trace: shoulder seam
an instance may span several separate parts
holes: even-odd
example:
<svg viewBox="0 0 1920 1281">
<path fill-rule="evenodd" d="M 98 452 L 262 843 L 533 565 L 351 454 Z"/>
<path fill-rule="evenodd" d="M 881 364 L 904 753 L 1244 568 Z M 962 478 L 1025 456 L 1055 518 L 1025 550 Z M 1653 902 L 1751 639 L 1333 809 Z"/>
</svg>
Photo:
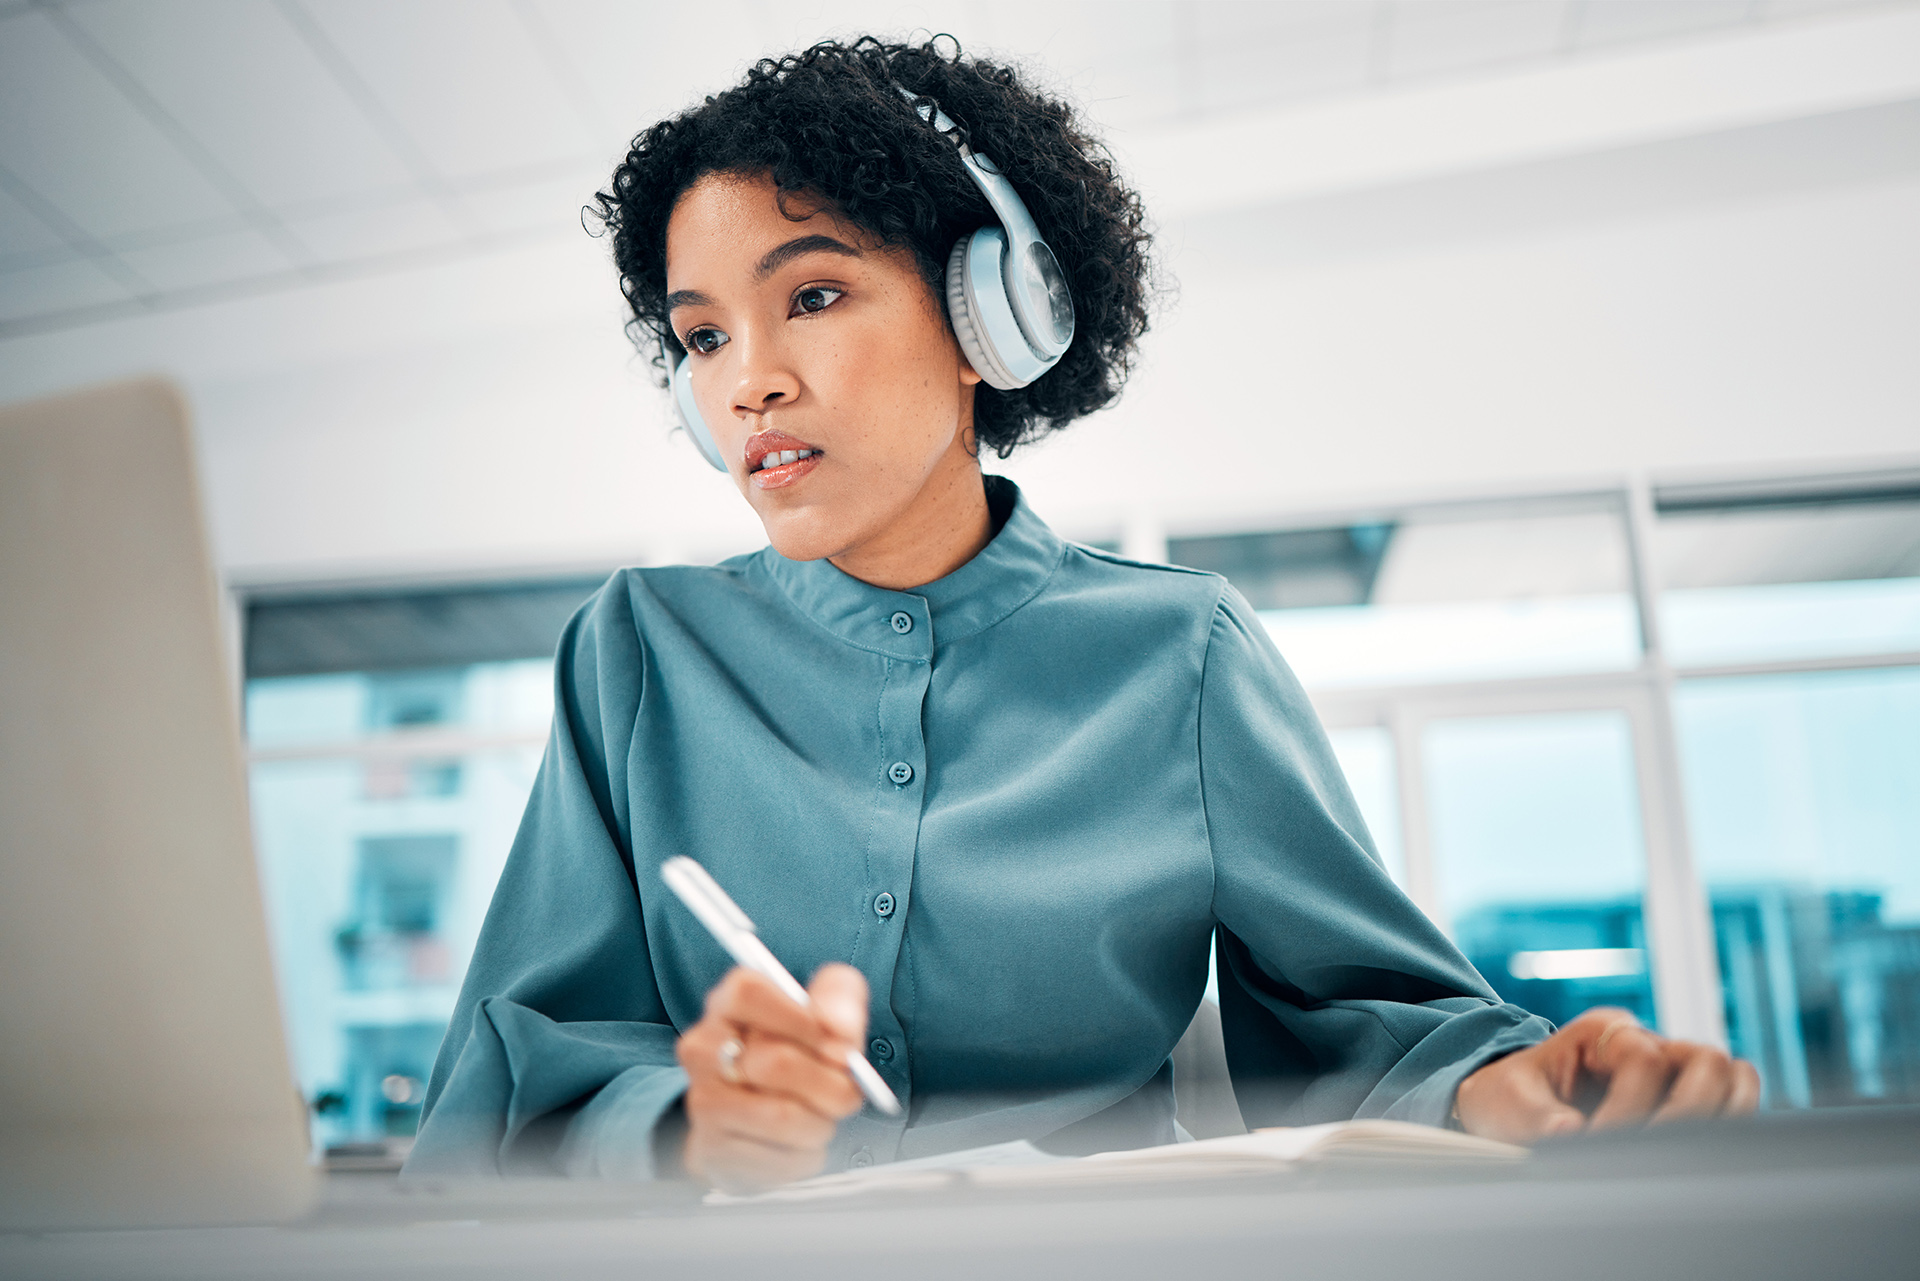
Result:
<svg viewBox="0 0 1920 1281">
<path fill-rule="evenodd" d="M 1206 762 L 1204 744 L 1204 730 L 1206 686 L 1214 634 L 1229 588 L 1224 577 L 1214 576 L 1219 579 L 1219 589 L 1212 607 L 1208 612 L 1196 699 L 1195 743 L 1196 777 L 1200 795 L 1202 822 L 1208 848 L 1210 881 L 1209 905 L 1217 922 L 1219 918 L 1214 899 L 1218 891 L 1217 857 L 1214 848 L 1206 789 Z"/>
<path fill-rule="evenodd" d="M 1208 578 L 1219 578 L 1224 582 L 1224 577 L 1213 572 L 1169 563 L 1142 561 L 1082 543 L 1063 540 L 1069 548 L 1076 550 L 1096 559 L 1119 566 Z"/>
</svg>

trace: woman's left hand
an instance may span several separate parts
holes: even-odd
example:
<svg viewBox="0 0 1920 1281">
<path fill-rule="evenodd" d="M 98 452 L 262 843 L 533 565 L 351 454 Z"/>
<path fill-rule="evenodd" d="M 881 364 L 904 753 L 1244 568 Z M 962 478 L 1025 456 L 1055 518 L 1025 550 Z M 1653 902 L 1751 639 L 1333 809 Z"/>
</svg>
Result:
<svg viewBox="0 0 1920 1281">
<path fill-rule="evenodd" d="M 1753 1065 L 1706 1045 L 1667 1039 L 1641 1026 L 1627 1010 L 1600 1007 L 1582 1014 L 1545 1041 L 1491 1063 L 1463 1081 L 1456 1094 L 1456 1115 L 1466 1132 L 1518 1144 L 1529 1144 L 1550 1136 L 1688 1119 L 1744 1115 L 1756 1110 L 1761 1086 Z M 1589 1114 L 1579 1105 L 1598 1094 Z"/>
</svg>

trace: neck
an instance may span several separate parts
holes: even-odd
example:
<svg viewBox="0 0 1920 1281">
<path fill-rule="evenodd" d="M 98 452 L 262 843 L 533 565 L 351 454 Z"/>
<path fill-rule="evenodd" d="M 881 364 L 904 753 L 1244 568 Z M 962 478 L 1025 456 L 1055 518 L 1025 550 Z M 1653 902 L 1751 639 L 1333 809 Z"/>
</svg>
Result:
<svg viewBox="0 0 1920 1281">
<path fill-rule="evenodd" d="M 948 575 L 972 559 L 992 538 L 992 525 L 978 459 L 963 447 L 950 452 L 910 506 L 890 524 L 883 536 L 829 558 L 833 565 L 856 579 L 886 590 L 909 590 Z"/>
</svg>

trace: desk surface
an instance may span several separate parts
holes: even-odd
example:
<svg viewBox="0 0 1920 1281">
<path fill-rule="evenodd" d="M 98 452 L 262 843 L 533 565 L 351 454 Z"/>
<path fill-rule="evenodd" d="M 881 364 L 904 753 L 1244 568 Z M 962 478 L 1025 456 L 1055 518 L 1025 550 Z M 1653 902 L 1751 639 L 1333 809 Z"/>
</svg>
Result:
<svg viewBox="0 0 1920 1281">
<path fill-rule="evenodd" d="M 403 1188 L 383 1176 L 336 1176 L 324 1206 L 307 1222 L 280 1227 L 0 1235 L 0 1275 L 10 1278 L 223 1278 L 617 1276 L 781 1277 L 784 1281 L 905 1273 L 918 1278 L 1129 1278 L 1283 1274 L 1289 1277 L 1480 1279 L 1505 1276 L 1634 1281 L 1644 1278 L 1910 1278 L 1920 1275 L 1920 1109 L 1886 1109 L 1567 1142 L 1541 1149 L 1527 1165 L 1508 1170 L 1314 1169 L 1262 1179 L 1131 1187 L 1092 1194 L 899 1194 L 888 1200 L 762 1207 L 702 1207 L 687 1190 L 551 1183 L 489 1188 L 450 1186 Z"/>
</svg>

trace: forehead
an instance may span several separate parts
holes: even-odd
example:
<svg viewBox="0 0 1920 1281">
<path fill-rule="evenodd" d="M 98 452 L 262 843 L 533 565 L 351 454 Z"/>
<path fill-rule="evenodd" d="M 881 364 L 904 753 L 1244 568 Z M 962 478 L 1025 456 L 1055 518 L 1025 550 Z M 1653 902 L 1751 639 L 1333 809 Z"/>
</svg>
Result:
<svg viewBox="0 0 1920 1281">
<path fill-rule="evenodd" d="M 826 234 L 860 248 L 871 248 L 872 237 L 837 215 L 824 200 L 789 192 L 784 199 L 770 177 L 762 175 L 708 174 L 694 183 L 677 199 L 667 227 L 667 272 L 670 283 L 689 273 L 747 274 L 768 249 L 803 235 Z"/>
</svg>

